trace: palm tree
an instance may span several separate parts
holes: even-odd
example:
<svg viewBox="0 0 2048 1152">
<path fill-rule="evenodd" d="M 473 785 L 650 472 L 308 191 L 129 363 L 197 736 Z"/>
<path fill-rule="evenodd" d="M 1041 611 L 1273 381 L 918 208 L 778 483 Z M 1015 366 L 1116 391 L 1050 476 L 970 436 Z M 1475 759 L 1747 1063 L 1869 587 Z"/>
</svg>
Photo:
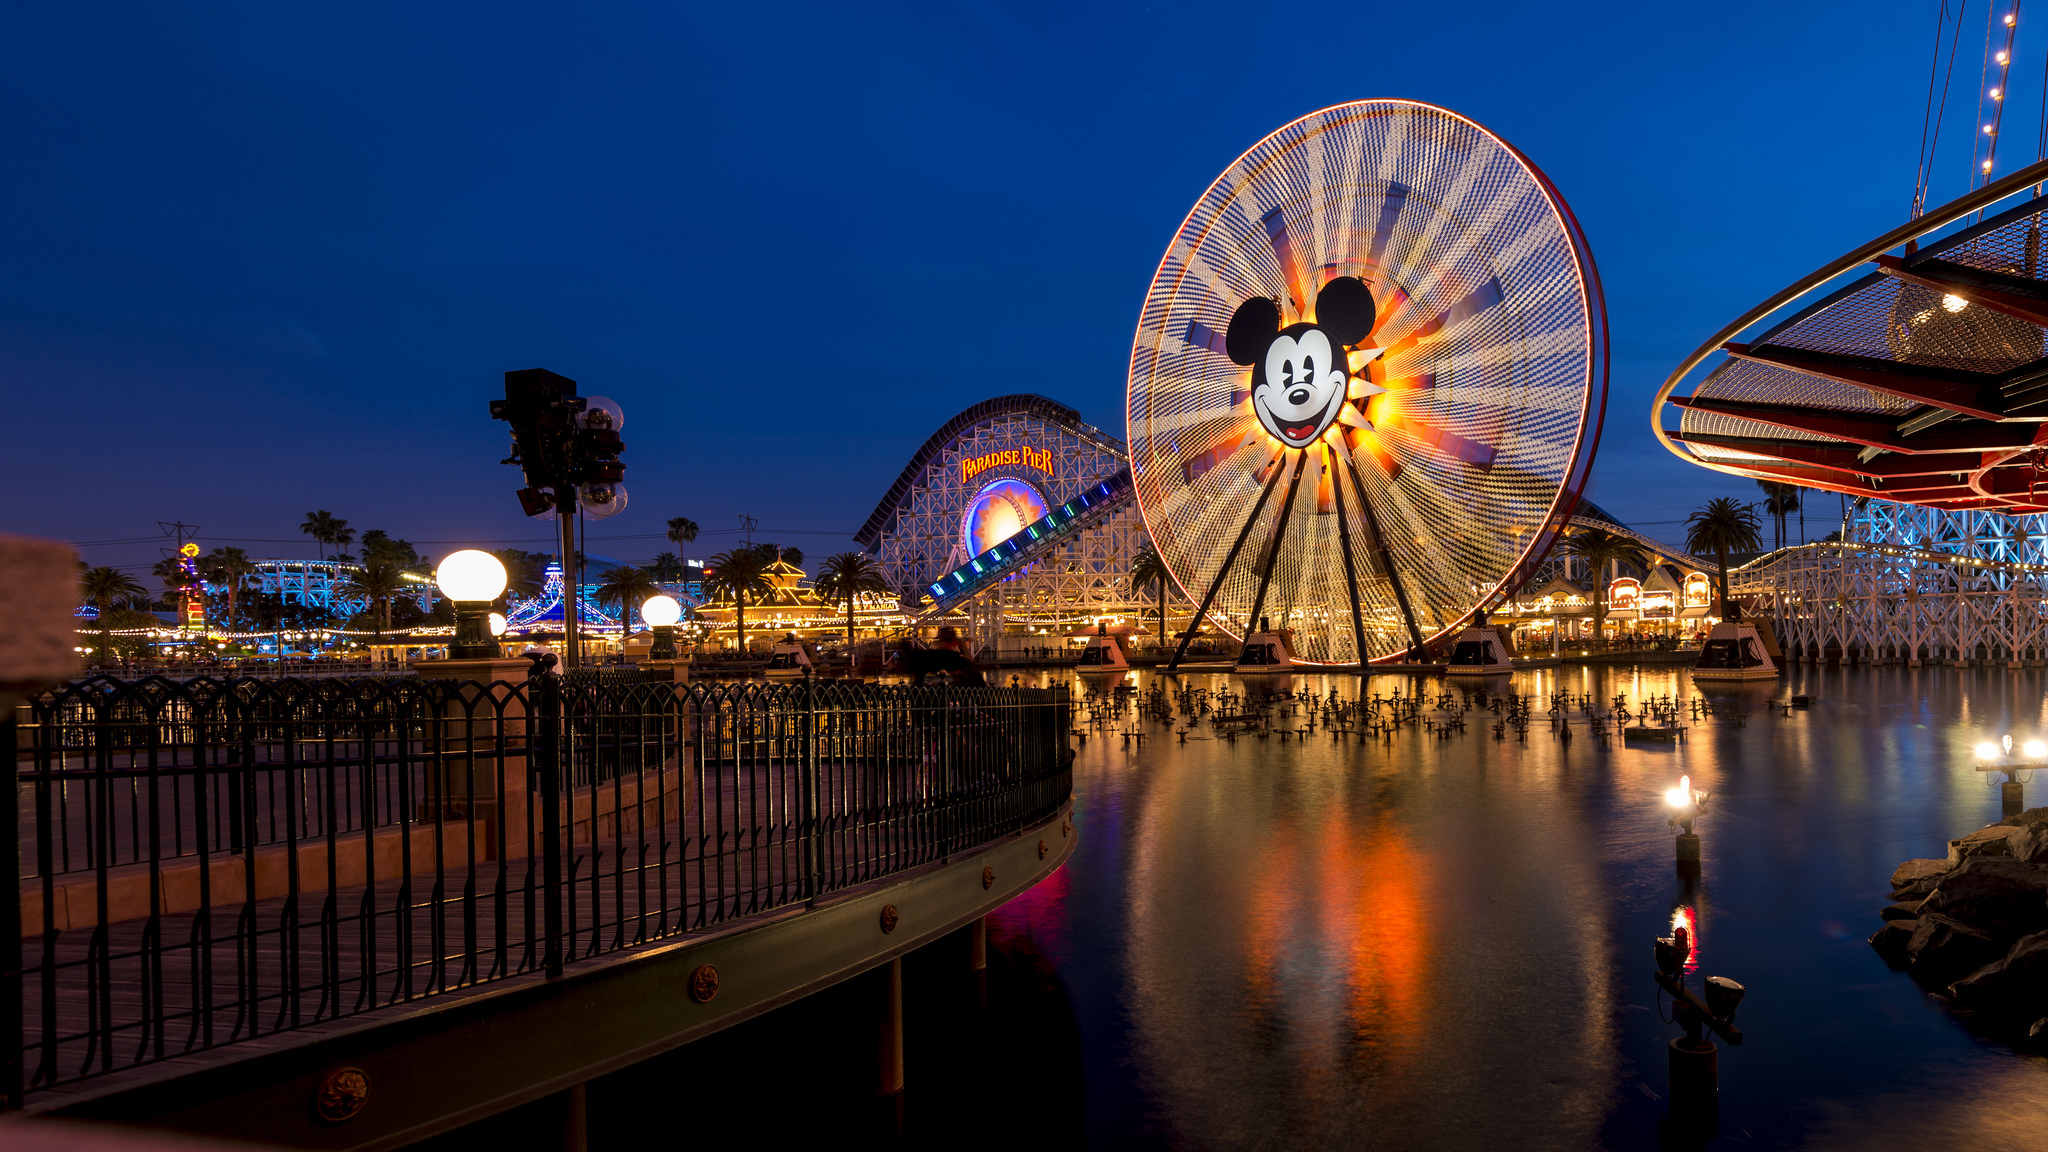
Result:
<svg viewBox="0 0 2048 1152">
<path fill-rule="evenodd" d="M 778 549 L 778 557 L 782 562 L 794 567 L 801 567 L 805 554 L 798 548 L 792 546 Z"/>
<path fill-rule="evenodd" d="M 676 554 L 669 552 L 661 552 L 647 566 L 648 574 L 659 583 L 674 583 L 682 578 L 683 566 Z"/>
<path fill-rule="evenodd" d="M 414 547 L 407 540 L 392 537 L 380 528 L 364 531 L 360 539 L 361 551 L 364 561 L 381 560 L 404 568 L 419 564 L 421 559 Z"/>
<path fill-rule="evenodd" d="M 736 631 L 740 652 L 745 653 L 744 630 L 744 606 L 748 596 L 765 596 L 773 590 L 766 573 L 767 563 L 758 549 L 738 547 L 712 557 L 704 582 L 707 593 L 714 595 L 727 594 L 734 598 Z"/>
<path fill-rule="evenodd" d="M 631 565 L 622 565 L 608 571 L 601 577 L 595 597 L 599 604 L 614 604 L 618 606 L 622 626 L 630 632 L 634 614 L 648 598 L 659 593 L 658 586 L 645 570 Z"/>
<path fill-rule="evenodd" d="M 193 575 L 185 570 L 182 559 L 174 556 L 159 561 L 152 566 L 151 572 L 164 586 L 163 602 L 173 609 L 177 608 L 180 597 L 195 581 Z"/>
<path fill-rule="evenodd" d="M 113 567 L 101 566 L 86 569 L 80 576 L 81 595 L 95 606 L 100 639 L 98 660 L 105 663 L 109 639 L 110 617 L 115 601 L 147 596 L 147 589 L 133 577 Z"/>
<path fill-rule="evenodd" d="M 362 567 L 350 575 L 344 586 L 348 593 L 365 597 L 378 621 L 378 643 L 382 642 L 384 632 L 390 629 L 391 608 L 393 599 L 407 590 L 409 582 L 405 580 L 403 567 L 386 559 L 368 559 Z"/>
<path fill-rule="evenodd" d="M 1757 480 L 1758 487 L 1767 495 L 1764 504 L 1765 513 L 1774 517 L 1776 521 L 1775 547 L 1782 548 L 1787 544 L 1786 518 L 1790 514 L 1800 510 L 1800 489 L 1798 485 L 1766 480 Z"/>
<path fill-rule="evenodd" d="M 201 575 L 212 582 L 226 586 L 228 603 L 228 628 L 238 627 L 238 593 L 243 577 L 255 571 L 255 566 L 243 549 L 223 546 L 214 549 L 200 560 Z"/>
<path fill-rule="evenodd" d="M 548 554 L 534 553 L 515 548 L 495 549 L 491 554 L 501 562 L 507 572 L 507 584 L 501 599 L 509 606 L 511 598 L 530 599 L 540 594 L 545 585 L 545 570 Z"/>
<path fill-rule="evenodd" d="M 1170 574 L 1163 560 L 1150 541 L 1145 541 L 1133 556 L 1130 578 L 1134 595 L 1148 585 L 1157 585 L 1158 642 L 1163 645 L 1166 641 L 1166 586 Z"/>
<path fill-rule="evenodd" d="M 1726 619 L 1729 594 L 1727 557 L 1729 553 L 1761 550 L 1760 519 L 1752 507 L 1729 497 L 1720 497 L 1711 500 L 1688 518 L 1687 550 L 1693 553 L 1712 552 L 1719 567 L 1719 617 Z"/>
<path fill-rule="evenodd" d="M 854 609 L 856 597 L 861 594 L 887 592 L 890 586 L 884 574 L 871 556 L 860 551 L 847 551 L 832 555 L 823 561 L 815 586 L 819 594 L 829 600 L 844 603 L 846 613 L 848 651 L 853 648 L 855 637 L 855 620 Z"/>
<path fill-rule="evenodd" d="M 682 552 L 682 546 L 692 542 L 698 537 L 699 527 L 697 523 L 685 517 L 677 517 L 669 520 L 667 526 L 667 538 L 678 547 L 678 551 Z"/>
<path fill-rule="evenodd" d="M 1604 618 L 1606 611 L 1607 572 L 1611 564 L 1626 563 L 1647 569 L 1649 562 L 1643 551 L 1628 539 L 1599 529 L 1591 529 L 1577 533 L 1568 539 L 1565 546 L 1568 554 L 1584 562 L 1592 576 L 1595 638 L 1604 638 Z"/>
<path fill-rule="evenodd" d="M 313 512 L 309 512 L 301 526 L 301 532 L 315 539 L 316 543 L 323 546 L 320 550 L 320 559 L 325 560 L 324 545 L 335 542 L 335 537 L 338 530 L 345 530 L 347 522 L 336 518 L 324 509 Z"/>
</svg>

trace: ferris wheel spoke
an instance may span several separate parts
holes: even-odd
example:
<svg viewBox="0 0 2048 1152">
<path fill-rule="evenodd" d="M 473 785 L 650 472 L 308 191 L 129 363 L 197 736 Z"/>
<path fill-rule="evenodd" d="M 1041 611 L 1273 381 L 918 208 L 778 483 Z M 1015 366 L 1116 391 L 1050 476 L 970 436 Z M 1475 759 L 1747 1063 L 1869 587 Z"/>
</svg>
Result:
<svg viewBox="0 0 2048 1152">
<path fill-rule="evenodd" d="M 1269 477 L 1190 621 L 1190 625 L 1167 668 L 1169 673 L 1176 670 L 1189 644 L 1228 576 L 1236 559 L 1283 474 L 1283 469 L 1274 466 Z M 1274 465 L 1282 461 L 1276 457 Z"/>
<path fill-rule="evenodd" d="M 1269 589 L 1274 565 L 1286 532 L 1302 477 L 1307 470 L 1307 457 L 1305 452 L 1297 450 L 1291 455 L 1292 475 L 1262 562 L 1252 609 L 1246 620 L 1246 630 L 1258 627 Z"/>
<path fill-rule="evenodd" d="M 1369 538 L 1369 546 L 1373 549 L 1380 564 L 1386 572 L 1400 612 L 1409 633 L 1413 648 L 1419 649 L 1424 646 L 1423 638 L 1398 567 L 1354 462 L 1347 454 L 1343 460 L 1345 474 L 1350 479 Z"/>
<path fill-rule="evenodd" d="M 1289 232 L 1283 209 L 1277 206 L 1261 216 L 1260 223 L 1282 273 L 1295 314 L 1299 315 L 1307 311 L 1308 301 L 1300 260 Z"/>
<path fill-rule="evenodd" d="M 1420 343 L 1499 304 L 1504 297 L 1498 277 L 1494 277 L 1472 291 L 1457 303 L 1415 329 L 1387 349 L 1383 356 L 1390 358 L 1403 355 Z"/>
<path fill-rule="evenodd" d="M 1336 449 L 1325 446 L 1325 473 L 1331 477 L 1331 491 L 1339 541 L 1353 623 L 1355 650 L 1358 663 L 1362 669 L 1366 665 L 1368 657 L 1358 579 L 1350 535 L 1344 495 L 1344 485 L 1337 473 Z"/>
</svg>

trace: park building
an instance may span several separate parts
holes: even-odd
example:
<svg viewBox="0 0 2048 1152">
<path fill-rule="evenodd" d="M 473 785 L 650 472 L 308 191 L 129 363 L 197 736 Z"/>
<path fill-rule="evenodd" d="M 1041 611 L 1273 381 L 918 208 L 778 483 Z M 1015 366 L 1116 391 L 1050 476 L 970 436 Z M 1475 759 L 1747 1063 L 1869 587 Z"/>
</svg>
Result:
<svg viewBox="0 0 2048 1152">
<path fill-rule="evenodd" d="M 1694 639 L 1719 619 L 1714 613 L 1714 564 L 1630 528 L 1596 504 L 1581 500 L 1563 535 L 1529 581 L 1492 615 L 1517 651 L 1534 655 L 1593 639 L 1597 621 L 1603 640 L 1682 643 Z M 1597 530 L 1632 544 L 1645 563 L 1613 561 L 1597 574 L 1568 547 L 1572 536 Z"/>
<path fill-rule="evenodd" d="M 694 608 L 693 621 L 707 651 L 737 651 L 740 647 L 738 622 L 744 616 L 745 646 L 751 652 L 764 652 L 777 641 L 791 635 L 806 643 L 831 644 L 844 642 L 849 624 L 846 604 L 825 599 L 816 590 L 807 571 L 779 558 L 763 572 L 770 590 L 749 598 L 742 607 L 727 593 L 706 596 Z M 854 598 L 852 627 L 856 641 L 901 632 L 911 617 L 896 595 L 862 593 Z"/>
</svg>

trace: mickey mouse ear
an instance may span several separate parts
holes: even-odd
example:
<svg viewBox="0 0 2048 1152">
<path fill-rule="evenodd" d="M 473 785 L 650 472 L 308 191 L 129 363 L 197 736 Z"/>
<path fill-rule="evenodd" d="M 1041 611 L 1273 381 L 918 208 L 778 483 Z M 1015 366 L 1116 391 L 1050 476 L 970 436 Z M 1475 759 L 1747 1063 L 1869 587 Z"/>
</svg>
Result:
<svg viewBox="0 0 2048 1152">
<path fill-rule="evenodd" d="M 1372 331 L 1376 316 L 1376 307 L 1369 287 L 1357 276 L 1342 276 L 1332 280 L 1322 287 L 1315 304 L 1316 323 L 1341 344 L 1352 345 L 1364 340 Z"/>
<path fill-rule="evenodd" d="M 1241 303 L 1233 315 L 1226 336 L 1226 353 L 1235 364 L 1249 366 L 1258 362 L 1279 332 L 1281 315 L 1277 303 L 1268 297 L 1253 297 Z"/>
</svg>

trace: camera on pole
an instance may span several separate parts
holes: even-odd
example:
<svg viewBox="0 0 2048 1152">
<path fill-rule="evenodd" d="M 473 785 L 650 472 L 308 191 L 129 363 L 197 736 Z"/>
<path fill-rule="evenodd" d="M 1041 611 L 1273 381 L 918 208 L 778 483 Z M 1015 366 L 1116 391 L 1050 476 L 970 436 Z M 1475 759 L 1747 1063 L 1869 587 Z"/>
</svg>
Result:
<svg viewBox="0 0 2048 1152">
<path fill-rule="evenodd" d="M 577 572 L 574 524 L 579 508 L 584 516 L 603 520 L 625 508 L 624 465 L 621 461 L 623 413 L 617 404 L 604 398 L 577 396 L 575 381 L 542 368 L 505 372 L 505 398 L 490 402 L 490 415 L 511 425 L 512 452 L 502 463 L 520 466 L 526 485 L 516 492 L 524 513 L 532 518 L 555 513 L 561 522 L 565 663 L 570 669 L 582 664 L 576 616 L 581 574 Z"/>
</svg>

